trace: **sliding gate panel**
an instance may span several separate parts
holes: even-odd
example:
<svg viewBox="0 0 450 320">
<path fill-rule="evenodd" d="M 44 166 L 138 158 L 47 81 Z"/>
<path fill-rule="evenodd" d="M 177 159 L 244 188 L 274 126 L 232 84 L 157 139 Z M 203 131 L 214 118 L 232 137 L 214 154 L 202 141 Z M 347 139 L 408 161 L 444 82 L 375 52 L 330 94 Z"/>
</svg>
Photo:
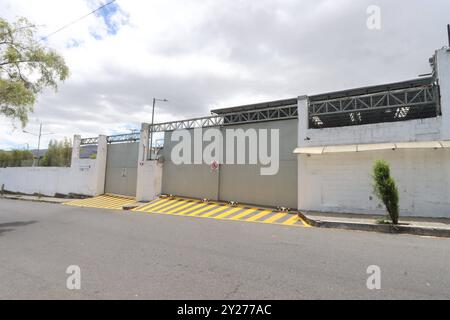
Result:
<svg viewBox="0 0 450 320">
<path fill-rule="evenodd" d="M 292 208 L 297 208 L 297 186 L 298 174 L 297 159 L 293 151 L 297 147 L 298 127 L 298 120 L 281 120 L 230 126 L 226 126 L 219 128 L 223 134 L 225 141 L 225 129 L 255 129 L 258 133 L 260 129 L 266 129 L 269 133 L 271 129 L 279 130 L 279 170 L 273 175 L 262 175 L 260 170 L 263 166 L 259 163 L 254 165 L 244 164 L 222 164 L 218 171 L 212 170 L 209 164 L 188 164 L 176 165 L 171 158 L 171 151 L 178 142 L 171 142 L 172 132 L 166 132 L 163 152 L 164 162 L 162 184 L 162 193 L 197 198 L 205 198 L 213 200 L 236 201 L 243 203 L 276 207 L 281 206 Z M 249 146 L 246 142 L 246 158 L 248 159 Z M 194 133 L 190 129 L 192 138 Z M 205 142 L 203 147 L 210 143 Z M 193 146 L 190 153 L 193 155 Z"/>
<path fill-rule="evenodd" d="M 277 147 L 279 151 L 279 157 L 273 161 L 278 161 L 278 168 L 273 175 L 261 175 L 261 169 L 269 167 L 266 165 L 262 165 L 259 160 L 257 164 L 225 164 L 220 166 L 220 188 L 219 186 L 220 199 L 226 201 L 235 201 L 242 203 L 276 207 L 280 206 L 292 208 L 297 208 L 297 192 L 298 170 L 297 157 L 293 152 L 297 145 L 298 125 L 298 120 L 282 120 L 224 127 L 222 131 L 226 129 L 242 129 L 246 131 L 249 129 L 255 129 L 257 133 L 261 129 L 265 130 L 269 133 L 273 130 L 278 130 L 279 134 L 279 141 L 278 145 L 271 145 L 270 140 L 270 133 L 267 138 L 268 144 L 268 156 L 272 153 L 269 151 Z M 247 143 L 246 148 L 246 159 L 248 159 L 249 148 Z M 235 155 L 236 153 L 236 143 L 235 145 Z M 226 146 L 226 137 L 224 143 Z"/>
<path fill-rule="evenodd" d="M 106 177 L 105 180 L 105 192 L 107 193 L 130 196 L 135 196 L 136 194 L 137 173 L 138 151 L 139 143 L 121 143 L 119 144 L 109 144 L 107 151 Z"/>
<path fill-rule="evenodd" d="M 162 183 L 162 194 L 171 194 L 179 196 L 203 199 L 218 200 L 218 173 L 212 170 L 208 164 L 175 164 L 172 160 L 172 149 L 179 142 L 172 142 L 171 139 L 172 132 L 166 132 L 165 135 L 163 152 L 164 160 Z M 194 147 L 192 143 L 191 148 L 191 155 L 193 155 Z M 193 136 L 193 130 L 189 130 L 192 138 Z"/>
</svg>

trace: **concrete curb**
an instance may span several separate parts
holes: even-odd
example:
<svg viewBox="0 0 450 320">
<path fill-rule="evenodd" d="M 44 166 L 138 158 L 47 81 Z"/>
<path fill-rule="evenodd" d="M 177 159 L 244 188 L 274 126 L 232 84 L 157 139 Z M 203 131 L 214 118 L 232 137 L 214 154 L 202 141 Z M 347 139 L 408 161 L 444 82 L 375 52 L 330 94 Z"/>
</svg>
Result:
<svg viewBox="0 0 450 320">
<path fill-rule="evenodd" d="M 51 199 L 43 199 L 45 198 L 37 199 L 23 198 L 19 196 L 0 196 L 0 199 L 2 199 L 17 200 L 35 202 L 46 203 L 57 204 L 61 204 L 65 202 L 71 201 L 74 199 L 66 199 L 59 201 Z"/>
<path fill-rule="evenodd" d="M 311 226 L 316 227 L 320 227 L 318 221 L 308 218 L 307 216 L 300 212 L 297 212 L 298 217 L 304 221 Z"/>
<path fill-rule="evenodd" d="M 349 230 L 364 231 L 385 233 L 396 234 L 406 234 L 423 236 L 440 237 L 450 238 L 450 229 L 434 228 L 426 227 L 408 226 L 402 225 L 394 226 L 396 225 L 378 224 L 369 224 L 361 223 L 345 222 L 327 221 L 315 220 L 308 218 L 303 214 L 299 213 L 299 217 L 305 220 L 312 226 L 320 228 L 329 228 Z"/>
</svg>

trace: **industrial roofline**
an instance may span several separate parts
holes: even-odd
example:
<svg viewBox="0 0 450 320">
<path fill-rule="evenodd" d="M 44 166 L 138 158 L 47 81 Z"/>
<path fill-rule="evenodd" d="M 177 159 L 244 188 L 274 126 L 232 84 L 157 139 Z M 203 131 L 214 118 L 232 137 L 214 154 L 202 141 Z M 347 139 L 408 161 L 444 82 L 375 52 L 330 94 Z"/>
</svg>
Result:
<svg viewBox="0 0 450 320">
<path fill-rule="evenodd" d="M 368 94 L 400 89 L 410 88 L 432 84 L 435 78 L 431 77 L 425 77 L 396 82 L 385 84 L 368 86 L 342 90 L 308 96 L 310 101 L 326 100 Z M 224 108 L 211 110 L 211 114 L 222 115 L 229 113 L 234 113 L 243 111 L 260 110 L 270 108 L 288 106 L 288 105 L 297 104 L 297 98 L 277 100 L 253 104 L 244 105 L 227 108 Z"/>
<path fill-rule="evenodd" d="M 154 124 L 150 131 L 156 132 L 171 131 L 181 129 L 190 129 L 202 127 L 207 127 L 228 125 L 268 121 L 293 119 L 298 117 L 297 102 L 297 98 L 278 100 L 261 103 L 211 110 L 212 115 L 199 118 L 174 121 Z M 435 85 L 433 76 L 386 84 L 356 88 L 308 96 L 308 98 L 311 103 L 348 97 L 355 97 L 383 92 L 387 92 L 406 89 Z M 107 143 L 133 142 L 140 140 L 140 133 L 132 133 L 109 136 L 107 138 Z M 82 139 L 81 145 L 97 144 L 99 137 Z"/>
</svg>

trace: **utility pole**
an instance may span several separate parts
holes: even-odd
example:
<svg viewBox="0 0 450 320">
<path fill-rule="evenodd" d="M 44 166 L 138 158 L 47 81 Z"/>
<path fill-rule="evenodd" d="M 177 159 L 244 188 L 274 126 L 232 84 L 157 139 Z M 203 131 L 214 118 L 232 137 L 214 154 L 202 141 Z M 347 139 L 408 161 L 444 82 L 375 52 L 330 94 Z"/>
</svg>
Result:
<svg viewBox="0 0 450 320">
<path fill-rule="evenodd" d="M 39 129 L 38 144 L 37 155 L 38 157 L 37 162 L 37 166 L 39 166 L 40 156 L 40 146 L 42 131 L 42 121 L 41 121 Z"/>
<path fill-rule="evenodd" d="M 39 128 L 39 134 L 32 133 L 27 131 L 23 130 L 24 133 L 30 134 L 38 137 L 38 141 L 37 156 L 37 166 L 39 166 L 40 158 L 40 150 L 41 136 L 46 135 L 50 135 L 55 133 L 47 133 L 43 134 L 42 132 L 42 128 L 43 124 L 41 120 Z M 33 163 L 33 166 L 35 166 L 35 163 Z"/>
<path fill-rule="evenodd" d="M 153 132 L 154 120 L 155 106 L 157 101 L 164 102 L 168 102 L 168 100 L 166 99 L 161 99 L 153 98 L 152 115 L 152 120 L 150 130 L 150 144 L 149 148 L 150 152 L 150 160 L 154 160 L 152 159 L 153 141 Z"/>
</svg>

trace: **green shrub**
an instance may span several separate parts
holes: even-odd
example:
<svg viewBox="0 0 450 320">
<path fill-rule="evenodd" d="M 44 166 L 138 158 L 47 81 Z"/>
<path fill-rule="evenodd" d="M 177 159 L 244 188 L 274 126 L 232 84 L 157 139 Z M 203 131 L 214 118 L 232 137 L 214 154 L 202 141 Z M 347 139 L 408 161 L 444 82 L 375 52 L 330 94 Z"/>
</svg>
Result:
<svg viewBox="0 0 450 320">
<path fill-rule="evenodd" d="M 399 214 L 399 197 L 397 188 L 394 179 L 390 175 L 390 169 L 389 165 L 386 161 L 382 160 L 377 160 L 374 164 L 373 169 L 374 191 L 377 196 L 384 204 L 388 212 L 390 218 L 393 224 L 398 224 Z"/>
<path fill-rule="evenodd" d="M 27 161 L 34 159 L 33 158 L 33 154 L 29 151 L 22 150 L 18 150 L 6 151 L 0 150 L 0 167 L 19 167 L 25 164 L 23 163 Z"/>
</svg>

